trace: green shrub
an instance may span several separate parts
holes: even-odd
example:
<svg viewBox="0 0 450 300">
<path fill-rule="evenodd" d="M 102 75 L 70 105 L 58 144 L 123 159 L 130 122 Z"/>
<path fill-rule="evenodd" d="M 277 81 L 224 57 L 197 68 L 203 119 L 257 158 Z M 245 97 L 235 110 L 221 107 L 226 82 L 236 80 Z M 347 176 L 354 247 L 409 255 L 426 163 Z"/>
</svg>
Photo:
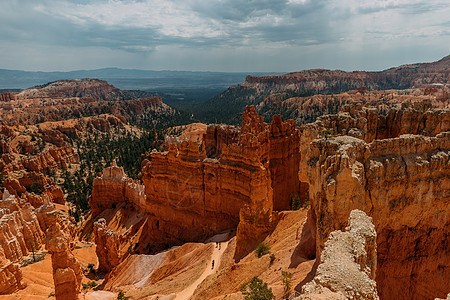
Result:
<svg viewBox="0 0 450 300">
<path fill-rule="evenodd" d="M 255 252 L 256 256 L 259 258 L 266 254 L 268 254 L 270 250 L 270 246 L 266 242 L 262 242 L 256 247 Z"/>
<path fill-rule="evenodd" d="M 40 182 L 36 182 L 36 181 L 32 183 L 29 189 L 29 191 L 38 195 L 41 195 L 43 191 L 43 187 L 38 183 Z"/>
<path fill-rule="evenodd" d="M 271 289 L 268 288 L 267 284 L 257 277 L 254 277 L 250 282 L 244 283 L 241 287 L 241 291 L 244 296 L 244 300 L 270 300 L 275 299 Z"/>
<path fill-rule="evenodd" d="M 19 264 L 22 267 L 24 267 L 31 264 L 41 261 L 45 258 L 45 255 L 49 252 L 43 252 L 39 253 L 35 253 L 34 257 L 30 257 L 32 258 L 22 260 Z"/>
<path fill-rule="evenodd" d="M 83 288 L 83 289 L 94 288 L 98 285 L 97 284 L 95 281 L 91 281 L 85 284 L 84 283 L 82 284 Z"/>
<path fill-rule="evenodd" d="M 126 297 L 124 293 L 121 291 L 120 291 L 117 296 L 117 300 L 128 300 L 129 298 L 130 297 Z"/>
<path fill-rule="evenodd" d="M 297 210 L 301 208 L 301 202 L 300 198 L 299 193 L 296 193 L 295 195 L 291 197 L 291 210 Z"/>
<path fill-rule="evenodd" d="M 282 271 L 282 280 L 284 295 L 288 295 L 292 287 L 292 278 L 293 274 L 286 271 Z"/>
</svg>

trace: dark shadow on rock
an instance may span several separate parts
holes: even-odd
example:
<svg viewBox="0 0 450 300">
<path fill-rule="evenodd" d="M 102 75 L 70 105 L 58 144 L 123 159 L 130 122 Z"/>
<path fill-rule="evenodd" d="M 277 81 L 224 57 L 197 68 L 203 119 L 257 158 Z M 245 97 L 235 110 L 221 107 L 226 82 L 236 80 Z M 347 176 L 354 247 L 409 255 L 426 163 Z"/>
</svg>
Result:
<svg viewBox="0 0 450 300">
<path fill-rule="evenodd" d="M 301 233 L 297 235 L 299 240 L 299 244 L 297 246 L 294 250 L 291 257 L 291 262 L 288 268 L 296 268 L 299 264 L 309 260 L 316 259 L 316 249 L 314 225 L 314 218 L 312 210 L 310 209 L 306 220 L 302 227 L 298 229 Z"/>
<path fill-rule="evenodd" d="M 307 283 L 311 281 L 314 277 L 316 273 L 317 268 L 319 264 L 318 260 L 316 260 L 311 270 L 307 275 L 299 284 L 295 286 L 294 290 L 299 291 L 301 291 L 302 287 Z"/>
</svg>

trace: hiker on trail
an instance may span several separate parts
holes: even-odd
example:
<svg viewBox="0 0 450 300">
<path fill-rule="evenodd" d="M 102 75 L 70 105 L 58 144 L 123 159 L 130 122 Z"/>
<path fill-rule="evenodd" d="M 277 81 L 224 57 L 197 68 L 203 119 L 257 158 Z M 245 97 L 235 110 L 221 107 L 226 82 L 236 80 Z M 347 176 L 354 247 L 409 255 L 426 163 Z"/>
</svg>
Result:
<svg viewBox="0 0 450 300">
<path fill-rule="evenodd" d="M 212 269 L 214 269 L 214 260 L 212 260 Z"/>
<path fill-rule="evenodd" d="M 219 241 L 218 245 L 219 247 L 219 251 L 221 248 L 221 243 Z"/>
<path fill-rule="evenodd" d="M 218 246 L 218 242 L 216 242 L 216 249 Z"/>
</svg>

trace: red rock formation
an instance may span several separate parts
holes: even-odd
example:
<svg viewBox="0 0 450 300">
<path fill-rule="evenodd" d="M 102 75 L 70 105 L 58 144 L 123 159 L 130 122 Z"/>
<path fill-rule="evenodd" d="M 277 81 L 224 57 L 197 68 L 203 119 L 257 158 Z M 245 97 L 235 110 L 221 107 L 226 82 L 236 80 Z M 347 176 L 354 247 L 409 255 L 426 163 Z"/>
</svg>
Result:
<svg viewBox="0 0 450 300">
<path fill-rule="evenodd" d="M 26 192 L 26 188 L 20 184 L 19 180 L 12 178 L 8 178 L 2 182 L 6 190 L 11 194 L 17 196 L 19 196 Z"/>
<path fill-rule="evenodd" d="M 356 105 L 345 105 L 340 112 L 334 115 L 326 115 L 318 118 L 316 122 L 300 127 L 301 133 L 300 153 L 302 157 L 307 157 L 310 150 L 309 144 L 315 139 L 327 135 L 348 135 L 370 142 L 376 139 L 394 138 L 407 133 L 424 135 L 425 136 L 433 136 L 441 132 L 450 130 L 450 109 L 434 109 L 429 101 L 421 101 L 415 103 L 407 102 L 403 103 L 401 107 L 392 109 L 385 115 L 377 108 L 365 106 L 360 103 Z M 303 160 L 299 168 L 300 181 L 305 183 L 308 181 L 306 173 L 306 160 Z"/>
<path fill-rule="evenodd" d="M 247 212 L 258 206 L 258 212 L 263 211 L 265 215 L 271 216 L 273 201 L 270 174 L 268 167 L 269 145 L 269 128 L 256 113 L 253 107 L 249 107 L 244 114 L 242 130 L 237 138 L 232 137 L 226 138 L 226 134 L 213 134 L 219 132 L 224 132 L 224 128 L 216 127 L 207 130 L 207 144 L 211 155 L 216 156 L 220 153 L 219 159 L 208 157 L 205 150 L 205 144 L 187 141 L 168 140 L 167 151 L 162 153 L 152 153 L 151 163 L 145 166 L 142 171 L 146 194 L 152 214 L 177 224 L 177 238 L 186 241 L 193 241 L 201 239 L 227 229 L 236 228 L 239 221 L 239 212 L 244 206 L 248 205 Z M 235 136 L 235 131 L 233 127 L 228 132 Z M 210 137 L 214 135 L 222 140 L 217 141 Z M 253 234 L 252 238 L 261 239 Z"/>
<path fill-rule="evenodd" d="M 282 75 L 262 76 L 247 76 L 245 81 L 242 86 L 257 87 L 259 91 L 271 88 L 275 92 L 290 90 L 305 93 L 327 93 L 346 90 L 356 89 L 363 86 L 370 89 L 390 89 L 418 87 L 428 84 L 436 83 L 441 84 L 450 82 L 450 76 L 448 70 L 450 67 L 450 55 L 436 62 L 408 65 L 393 68 L 380 72 L 368 72 L 360 71 L 346 72 L 339 70 L 332 70 L 316 69 L 290 73 Z"/>
<path fill-rule="evenodd" d="M 43 239 L 43 234 L 36 216 L 34 213 L 30 204 L 26 204 L 20 207 L 15 196 L 11 195 L 7 191 L 3 194 L 3 198 L 0 202 L 0 247 L 6 258 L 13 262 L 18 262 L 24 256 L 28 255 L 28 251 L 41 246 Z"/>
<path fill-rule="evenodd" d="M 72 253 L 75 246 L 70 237 L 63 229 L 60 224 L 58 212 L 54 211 L 47 214 L 51 224 L 46 233 L 46 247 L 52 257 L 53 276 L 55 287 L 55 298 L 63 300 L 79 300 L 79 294 L 81 289 L 82 271 L 81 267 L 79 263 Z"/>
<path fill-rule="evenodd" d="M 93 118 L 88 121 L 87 126 L 92 127 L 103 132 L 109 132 L 111 128 L 110 124 L 107 119 L 101 118 Z"/>
<path fill-rule="evenodd" d="M 10 294 L 16 291 L 25 287 L 21 281 L 23 276 L 18 264 L 13 263 L 9 260 L 4 257 L 3 253 L 0 253 L 0 295 Z"/>
<path fill-rule="evenodd" d="M 14 128 L 9 126 L 3 125 L 1 125 L 0 128 L 0 134 L 5 135 L 7 137 L 16 137 L 18 135 L 14 130 Z"/>
<path fill-rule="evenodd" d="M 11 147 L 7 142 L 2 140 L 1 142 L 0 140 L 0 148 L 1 154 L 7 154 L 16 152 L 16 150 Z"/>
<path fill-rule="evenodd" d="M 281 111 L 286 118 L 294 119 L 299 124 L 304 124 L 312 122 L 318 117 L 325 114 L 335 114 L 343 104 L 351 104 L 358 100 L 366 104 L 377 105 L 385 107 L 393 107 L 407 98 L 418 97 L 431 100 L 441 108 L 450 107 L 448 95 L 448 88 L 444 88 L 442 95 L 434 94 L 423 95 L 423 89 L 418 89 L 425 84 L 431 84 L 437 86 L 448 86 L 450 82 L 449 72 L 450 64 L 450 58 L 446 57 L 439 61 L 429 64 L 418 64 L 398 67 L 381 72 L 346 72 L 338 70 L 308 70 L 281 75 L 265 76 L 248 76 L 242 84 L 230 87 L 227 91 L 211 99 L 209 105 L 221 108 L 222 112 L 220 120 L 227 122 L 234 122 L 241 109 L 250 104 L 256 105 L 258 111 L 267 120 Z M 368 91 L 364 90 L 363 86 L 367 87 Z M 390 89 L 397 89 L 400 91 L 394 91 Z M 228 104 L 232 101 L 233 105 Z"/>
<path fill-rule="evenodd" d="M 271 229 L 275 221 L 272 216 L 273 205 L 280 209 L 289 209 L 291 197 L 299 190 L 298 177 L 298 133 L 292 121 L 282 122 L 280 118 L 275 118 L 272 124 L 265 124 L 252 105 L 246 109 L 243 118 L 242 129 L 213 125 L 207 130 L 202 143 L 174 138 L 166 138 L 166 152 L 152 152 L 150 161 L 145 162 L 141 171 L 146 193 L 142 193 L 143 187 L 126 177 L 122 169 L 115 166 L 105 169 L 102 176 L 95 179 L 90 203 L 94 220 L 104 209 L 116 207 L 122 203 L 130 203 L 137 209 L 148 214 L 143 231 L 147 232 L 150 244 L 157 248 L 161 246 L 200 240 L 228 229 L 236 229 L 242 223 L 238 229 L 238 257 L 254 248 Z M 280 193 L 274 196 L 273 189 Z M 208 147 L 209 157 L 206 151 Z"/>
<path fill-rule="evenodd" d="M 292 119 L 282 123 L 281 117 L 276 115 L 272 121 L 269 142 L 270 151 L 269 154 L 269 168 L 271 176 L 273 191 L 273 196 L 274 210 L 282 211 L 290 209 L 291 203 L 291 199 L 295 194 L 300 192 L 300 183 L 298 177 L 300 158 L 299 144 L 300 137 L 295 127 L 295 123 Z"/>
<path fill-rule="evenodd" d="M 99 262 L 98 271 L 108 272 L 121 263 L 122 259 L 122 254 L 119 249 L 120 245 L 118 234 L 115 232 L 106 228 L 106 219 L 100 219 L 94 223 L 94 231 L 96 247 L 96 252 Z"/>
<path fill-rule="evenodd" d="M 38 184 L 39 187 L 41 187 L 42 191 L 48 186 L 55 184 L 43 174 L 42 173 L 32 172 L 28 172 L 30 173 L 25 173 L 19 180 L 20 184 L 24 187 L 29 190 L 32 186 L 34 184 Z"/>
<path fill-rule="evenodd" d="M 123 168 L 117 166 L 114 161 L 111 166 L 103 170 L 102 175 L 94 179 L 92 193 L 89 201 L 91 209 L 91 213 L 93 218 L 97 217 L 101 212 L 118 204 L 126 202 L 133 203 L 136 207 L 144 209 L 145 205 L 145 200 L 144 187 L 137 182 L 129 178 L 124 172 Z"/>
<path fill-rule="evenodd" d="M 75 123 L 77 124 L 63 125 L 59 125 L 58 124 L 57 129 L 65 135 L 70 138 L 77 138 L 83 130 L 79 123 Z"/>
<path fill-rule="evenodd" d="M 409 131 L 431 136 L 407 135 L 381 140 L 373 140 L 370 144 L 353 137 L 340 137 L 315 140 L 307 146 L 310 150 L 303 151 L 306 155 L 300 174 L 308 178 L 313 217 L 316 226 L 317 254 L 323 249 L 324 242 L 331 231 L 344 228 L 351 209 L 360 209 L 372 216 L 378 236 L 377 242 L 378 252 L 378 266 L 376 279 L 380 296 L 384 299 L 426 299 L 434 297 L 444 297 L 448 291 L 448 281 L 444 278 L 450 278 L 450 252 L 445 243 L 445 237 L 450 230 L 449 197 L 446 187 L 450 186 L 450 171 L 449 167 L 450 147 L 450 136 L 448 132 L 437 133 L 442 130 L 448 130 L 448 110 L 424 111 L 421 116 L 406 106 L 403 111 L 395 111 L 388 114 L 383 124 L 391 124 L 392 131 L 371 124 L 380 124 L 377 120 L 383 120 L 382 116 L 370 111 L 367 118 L 360 118 L 359 136 L 369 141 L 389 131 L 392 136 Z M 344 115 L 338 122 L 331 124 L 341 133 L 340 125 L 351 119 Z M 317 130 L 312 134 L 306 126 L 303 131 L 302 140 L 317 135 Z M 347 122 L 349 131 L 354 127 Z M 426 124 L 438 124 L 435 128 Z M 328 119 L 327 117 L 310 126 Z M 415 125 L 413 116 L 417 116 Z"/>
<path fill-rule="evenodd" d="M 28 140 L 25 140 L 21 146 L 22 149 L 21 149 L 20 153 L 27 154 L 31 154 L 35 152 L 35 148 L 33 144 Z"/>
<path fill-rule="evenodd" d="M 50 121 L 62 121 L 72 118 L 80 118 L 84 116 L 98 116 L 106 113 L 111 115 L 106 118 L 110 125 L 121 127 L 126 120 L 133 120 L 141 122 L 165 123 L 168 117 L 180 114 L 164 103 L 160 97 L 138 98 L 148 96 L 147 92 L 131 91 L 122 91 L 102 81 L 96 80 L 71 80 L 50 83 L 44 86 L 25 90 L 16 96 L 22 101 L 0 102 L 0 117 L 4 124 L 15 125 L 35 124 Z M 64 134 L 74 137 L 76 133 L 73 129 L 64 126 L 41 130 L 45 140 L 60 146 L 64 145 Z"/>
<path fill-rule="evenodd" d="M 43 140 L 47 142 L 55 145 L 58 147 L 64 147 L 67 145 L 66 140 L 67 137 L 60 131 L 56 130 L 48 129 L 40 129 L 41 136 Z"/>
<path fill-rule="evenodd" d="M 19 204 L 17 200 L 22 201 L 9 194 L 6 190 L 0 203 L 0 294 L 8 294 L 25 287 L 21 282 L 22 278 L 22 273 L 17 262 L 21 260 L 24 256 L 28 255 L 29 251 L 33 251 L 40 248 L 44 237 L 35 214 L 34 213 L 30 204 L 26 203 Z"/>
<path fill-rule="evenodd" d="M 220 125 L 209 125 L 206 129 L 206 134 L 202 137 L 205 144 L 205 149 L 207 156 L 213 158 L 220 157 L 222 152 L 222 148 L 227 145 L 237 142 L 240 130 L 239 128 L 234 126 Z M 168 151 L 168 149 L 165 150 Z"/>
<path fill-rule="evenodd" d="M 10 194 L 23 198 L 27 202 L 31 204 L 36 208 L 44 204 L 52 202 L 61 204 L 65 204 L 64 194 L 61 188 L 57 186 L 49 179 L 43 174 L 34 172 L 26 173 L 19 179 L 10 178 L 6 179 L 3 183 L 6 190 L 8 190 Z M 40 195 L 31 194 L 27 192 L 32 186 L 33 184 L 37 184 L 41 188 L 43 193 L 40 197 Z"/>
<path fill-rule="evenodd" d="M 61 148 L 52 148 L 47 151 L 43 152 L 42 154 L 38 154 L 30 158 L 21 161 L 24 167 L 32 171 L 42 173 L 46 172 L 47 170 L 51 170 L 57 168 L 67 169 L 69 165 L 79 163 L 79 157 L 77 152 L 71 147 L 63 147 Z"/>
<path fill-rule="evenodd" d="M 0 101 L 3 102 L 14 101 L 15 99 L 15 97 L 13 93 L 7 92 L 3 92 L 5 93 L 0 93 Z"/>
<path fill-rule="evenodd" d="M 350 214 L 348 225 L 345 232 L 339 230 L 331 232 L 329 237 L 321 254 L 320 262 L 313 280 L 302 287 L 302 295 L 295 300 L 310 299 L 379 299 L 376 288 L 375 278 L 377 258 L 376 249 L 376 236 L 375 228 L 370 217 L 363 212 L 358 210 L 353 210 Z"/>
<path fill-rule="evenodd" d="M 64 192 L 63 191 L 59 186 L 54 185 L 45 189 L 44 194 L 48 195 L 50 199 L 51 202 L 61 204 L 65 204 L 64 196 Z"/>
<path fill-rule="evenodd" d="M 90 97 L 99 100 L 118 100 L 124 98 L 123 92 L 104 81 L 96 79 L 75 79 L 73 80 L 62 80 L 53 82 L 40 86 L 24 90 L 16 95 L 17 99 L 48 98 L 58 98 L 81 97 L 86 98 Z"/>
</svg>

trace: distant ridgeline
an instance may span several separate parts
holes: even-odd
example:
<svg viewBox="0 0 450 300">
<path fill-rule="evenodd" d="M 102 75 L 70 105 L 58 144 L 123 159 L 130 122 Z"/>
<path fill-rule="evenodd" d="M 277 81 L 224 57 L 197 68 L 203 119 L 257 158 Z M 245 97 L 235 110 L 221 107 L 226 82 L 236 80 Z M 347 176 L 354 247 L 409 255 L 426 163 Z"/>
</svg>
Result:
<svg viewBox="0 0 450 300">
<path fill-rule="evenodd" d="M 73 80 L 60 80 L 32 87 L 19 92 L 8 92 L 0 93 L 0 115 L 4 124 L 11 126 L 33 124 L 51 121 L 56 121 L 93 116 L 103 114 L 109 114 L 120 115 L 128 121 L 141 127 L 153 128 L 158 127 L 165 127 L 188 122 L 187 115 L 180 112 L 165 104 L 161 97 L 155 97 L 156 94 L 138 90 L 121 90 L 104 81 L 96 79 L 75 79 Z M 16 114 L 10 114 L 11 110 L 15 110 Z M 21 104 L 27 101 L 27 105 Z"/>
<path fill-rule="evenodd" d="M 246 105 L 255 105 L 259 114 L 263 115 L 266 121 L 270 121 L 274 114 L 280 114 L 285 118 L 294 118 L 298 124 L 311 122 L 321 115 L 337 112 L 342 105 L 355 101 L 355 93 L 363 95 L 358 101 L 369 102 L 375 104 L 388 100 L 392 96 L 386 97 L 374 93 L 370 94 L 376 98 L 376 103 L 371 96 L 367 96 L 367 91 L 372 91 L 394 89 L 400 90 L 430 86 L 436 87 L 436 92 L 447 91 L 450 84 L 450 55 L 436 62 L 406 65 L 379 72 L 366 72 L 362 71 L 346 72 L 339 70 L 326 70 L 322 69 L 308 70 L 281 75 L 263 76 L 248 76 L 243 83 L 229 88 L 224 92 L 201 105 L 195 115 L 201 121 L 209 123 L 225 123 L 238 124 L 241 117 L 239 114 L 243 111 Z M 352 94 L 349 98 L 340 93 Z M 333 95 L 317 97 L 313 95 Z"/>
</svg>

